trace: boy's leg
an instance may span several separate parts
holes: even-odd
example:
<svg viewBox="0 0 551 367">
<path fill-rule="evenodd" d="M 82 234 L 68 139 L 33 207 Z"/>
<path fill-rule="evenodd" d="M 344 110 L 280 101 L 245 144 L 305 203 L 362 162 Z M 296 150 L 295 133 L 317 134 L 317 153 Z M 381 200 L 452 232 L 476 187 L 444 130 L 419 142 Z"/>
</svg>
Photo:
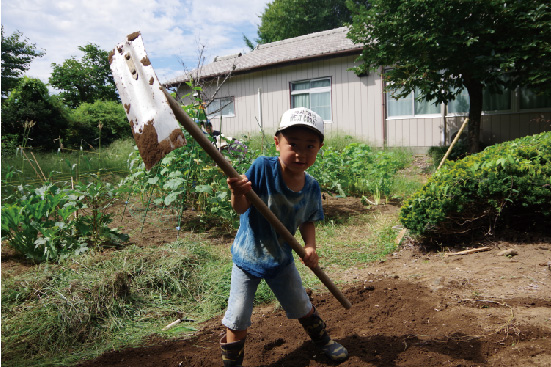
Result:
<svg viewBox="0 0 551 367">
<path fill-rule="evenodd" d="M 227 338 L 228 334 L 220 340 L 220 344 L 222 355 L 222 360 L 225 367 L 241 367 L 243 362 L 244 356 L 244 351 L 245 337 L 237 341 L 229 342 Z"/>
<path fill-rule="evenodd" d="M 314 307 L 310 313 L 306 316 L 299 319 L 300 324 L 301 324 L 314 343 L 330 358 L 334 361 L 340 362 L 346 360 L 348 357 L 348 352 L 345 347 L 330 338 L 330 337 L 326 330 L 326 325 L 317 312 Z"/>
<path fill-rule="evenodd" d="M 226 330 L 226 337 L 227 343 L 231 343 L 245 339 L 247 335 L 247 329 L 243 330 L 232 330 L 228 328 Z"/>
<path fill-rule="evenodd" d="M 302 284 L 302 281 L 294 262 L 283 268 L 274 278 L 266 278 L 265 281 L 271 289 L 285 311 L 288 318 L 291 319 L 298 319 L 308 313 L 313 307 L 307 294 Z"/>
<path fill-rule="evenodd" d="M 244 346 L 247 333 L 247 329 L 250 325 L 250 320 L 253 309 L 254 296 L 261 279 L 250 275 L 233 265 L 231 279 L 231 288 L 228 303 L 228 308 L 222 321 L 227 328 L 226 335 L 220 341 L 223 362 L 225 367 L 234 366 L 241 366 L 244 358 Z"/>
<path fill-rule="evenodd" d="M 299 319 L 299 321 L 316 345 L 323 350 L 328 357 L 335 361 L 345 361 L 348 357 L 348 352 L 343 346 L 331 339 L 326 330 L 326 326 L 315 309 L 312 305 L 307 294 L 302 285 L 302 281 L 294 262 L 284 269 L 275 277 L 266 281 L 274 293 L 285 310 L 289 319 Z"/>
</svg>

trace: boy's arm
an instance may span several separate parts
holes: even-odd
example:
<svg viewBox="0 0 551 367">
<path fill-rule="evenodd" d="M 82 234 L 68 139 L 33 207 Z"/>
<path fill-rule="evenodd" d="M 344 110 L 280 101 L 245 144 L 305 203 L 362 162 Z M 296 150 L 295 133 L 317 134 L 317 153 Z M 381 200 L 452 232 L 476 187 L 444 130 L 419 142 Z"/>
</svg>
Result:
<svg viewBox="0 0 551 367">
<path fill-rule="evenodd" d="M 318 265 L 319 258 L 316 251 L 316 244 L 315 227 L 314 222 L 305 222 L 299 226 L 299 230 L 304 241 L 305 245 L 305 257 L 301 260 L 307 267 L 313 268 Z"/>
<path fill-rule="evenodd" d="M 246 175 L 242 175 L 241 178 L 227 178 L 227 184 L 231 191 L 231 203 L 232 207 L 238 214 L 242 214 L 249 208 L 251 204 L 245 194 L 251 190 L 252 186 Z"/>
</svg>

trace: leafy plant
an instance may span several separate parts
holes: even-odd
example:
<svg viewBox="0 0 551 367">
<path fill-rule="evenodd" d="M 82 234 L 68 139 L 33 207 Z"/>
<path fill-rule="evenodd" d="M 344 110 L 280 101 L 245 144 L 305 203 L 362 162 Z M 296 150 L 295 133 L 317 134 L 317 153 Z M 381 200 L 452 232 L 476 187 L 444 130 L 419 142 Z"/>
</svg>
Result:
<svg viewBox="0 0 551 367">
<path fill-rule="evenodd" d="M 322 152 L 309 172 L 317 179 L 323 189 L 337 193 L 342 196 L 348 195 L 359 196 L 364 196 L 368 194 L 390 197 L 395 174 L 397 170 L 404 167 L 408 158 L 396 151 L 388 150 L 375 150 L 366 144 L 353 142 L 340 149 L 336 149 L 331 146 L 322 148 Z"/>
<path fill-rule="evenodd" d="M 29 124 L 30 121 L 35 121 L 34 126 L 27 135 L 26 139 L 30 140 L 26 145 L 46 150 L 56 148 L 55 140 L 64 135 L 69 123 L 69 110 L 61 102 L 57 96 L 50 96 L 48 88 L 43 82 L 38 79 L 23 77 L 11 92 L 8 98 L 2 102 L 2 135 L 7 134 L 15 134 L 20 137 L 19 141 L 23 141 L 23 136 L 25 132 L 24 124 Z"/>
<path fill-rule="evenodd" d="M 140 197 L 144 206 L 149 206 L 151 201 L 156 205 L 184 207 L 190 207 L 199 211 L 206 226 L 210 227 L 214 224 L 229 228 L 237 226 L 239 217 L 231 207 L 230 192 L 226 182 L 226 177 L 210 157 L 188 133 L 184 131 L 188 144 L 169 153 L 149 171 L 145 171 L 143 163 L 136 150 L 129 158 L 130 176 L 123 180 L 122 185 L 129 195 L 136 194 Z M 232 164 L 238 172 L 245 172 L 257 155 L 254 150 L 248 148 L 248 141 L 226 140 L 227 145 L 220 151 Z M 200 126 L 205 124 L 206 117 L 202 101 L 197 97 L 195 103 L 183 107 L 187 114 Z M 216 145 L 216 139 L 205 132 L 206 136 Z M 188 82 L 192 91 L 200 91 L 201 87 L 194 87 Z"/>
<path fill-rule="evenodd" d="M 20 187 L 21 195 L 15 201 L 2 205 L 1 229 L 2 237 L 17 251 L 36 261 L 44 261 L 55 260 L 86 251 L 90 245 L 98 245 L 107 239 L 111 242 L 118 241 L 124 241 L 128 238 L 107 226 L 110 221 L 110 215 L 105 212 L 109 202 L 113 195 L 111 188 L 100 181 L 80 186 L 76 189 L 62 189 L 50 183 L 25 193 L 25 187 Z"/>
<path fill-rule="evenodd" d="M 493 234 L 499 225 L 531 227 L 544 227 L 551 217 L 551 131 L 488 147 L 482 152 L 465 158 L 456 162 L 448 162 L 430 178 L 424 187 L 403 204 L 400 216 L 401 222 L 413 233 L 434 238 L 451 235 Z"/>
<path fill-rule="evenodd" d="M 31 192 L 22 194 L 21 198 L 14 203 L 2 205 L 1 229 L 3 238 L 7 238 L 11 246 L 21 253 L 32 259 L 39 261 L 54 259 L 63 254 L 67 254 L 78 250 L 80 246 L 73 232 L 75 222 L 75 218 L 71 216 L 79 209 L 76 197 L 72 197 L 70 193 L 51 184 L 48 184 Z"/>
</svg>

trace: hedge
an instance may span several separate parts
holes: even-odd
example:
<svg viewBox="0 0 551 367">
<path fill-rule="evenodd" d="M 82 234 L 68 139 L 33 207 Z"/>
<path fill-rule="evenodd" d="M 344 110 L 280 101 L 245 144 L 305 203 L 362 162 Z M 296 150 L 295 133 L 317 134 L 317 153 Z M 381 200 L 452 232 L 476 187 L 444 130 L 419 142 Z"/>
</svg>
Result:
<svg viewBox="0 0 551 367">
<path fill-rule="evenodd" d="M 495 234 L 496 229 L 507 228 L 525 229 L 538 228 L 548 229 L 551 222 L 551 131 L 487 147 L 483 152 L 469 156 L 455 162 L 448 162 L 430 178 L 423 188 L 403 203 L 400 215 L 401 223 L 415 235 L 437 238 L 445 236 L 478 235 Z"/>
</svg>

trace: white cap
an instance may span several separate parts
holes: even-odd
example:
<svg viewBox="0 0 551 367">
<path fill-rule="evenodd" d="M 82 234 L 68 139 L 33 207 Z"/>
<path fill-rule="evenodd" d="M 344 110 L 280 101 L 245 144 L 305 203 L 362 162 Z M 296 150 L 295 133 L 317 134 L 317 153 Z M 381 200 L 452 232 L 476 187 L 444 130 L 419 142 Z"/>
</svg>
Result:
<svg viewBox="0 0 551 367">
<path fill-rule="evenodd" d="M 323 143 L 324 135 L 324 122 L 320 115 L 313 111 L 307 108 L 303 107 L 300 107 L 287 110 L 282 116 L 279 127 L 276 132 L 276 133 L 286 129 L 292 126 L 303 126 L 308 128 L 320 134 L 321 140 Z"/>
</svg>

